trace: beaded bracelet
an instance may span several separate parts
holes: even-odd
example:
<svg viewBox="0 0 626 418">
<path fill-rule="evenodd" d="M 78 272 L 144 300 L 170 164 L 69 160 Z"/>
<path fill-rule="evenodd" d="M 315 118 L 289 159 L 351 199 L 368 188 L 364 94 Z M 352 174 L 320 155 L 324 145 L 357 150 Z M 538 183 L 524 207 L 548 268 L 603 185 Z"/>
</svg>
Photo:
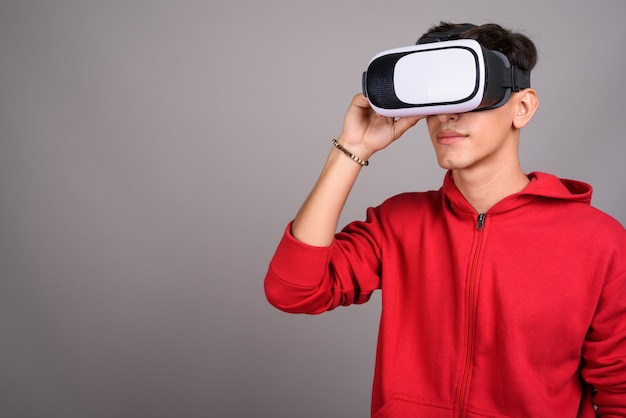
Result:
<svg viewBox="0 0 626 418">
<path fill-rule="evenodd" d="M 367 166 L 369 165 L 369 161 L 364 160 L 353 154 L 342 146 L 336 139 L 332 139 L 332 143 L 335 147 L 341 151 L 353 160 L 362 166 Z"/>
</svg>

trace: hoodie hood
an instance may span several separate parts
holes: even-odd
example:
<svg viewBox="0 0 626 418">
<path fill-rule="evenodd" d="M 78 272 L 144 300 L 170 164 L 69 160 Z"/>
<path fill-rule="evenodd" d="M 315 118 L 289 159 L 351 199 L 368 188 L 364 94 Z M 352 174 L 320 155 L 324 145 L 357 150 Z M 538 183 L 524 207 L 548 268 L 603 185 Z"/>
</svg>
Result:
<svg viewBox="0 0 626 418">
<path fill-rule="evenodd" d="M 568 200 L 587 204 L 591 204 L 592 188 L 589 184 L 579 181 L 567 179 L 561 179 L 551 174 L 539 172 L 533 172 L 528 175 L 530 182 L 528 186 L 520 193 L 545 197 Z"/>
</svg>

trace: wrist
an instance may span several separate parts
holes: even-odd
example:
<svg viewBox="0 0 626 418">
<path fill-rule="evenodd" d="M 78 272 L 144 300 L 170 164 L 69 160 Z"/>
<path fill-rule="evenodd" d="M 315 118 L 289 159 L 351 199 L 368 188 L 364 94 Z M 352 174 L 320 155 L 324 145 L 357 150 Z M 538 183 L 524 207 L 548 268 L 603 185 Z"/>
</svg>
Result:
<svg viewBox="0 0 626 418">
<path fill-rule="evenodd" d="M 341 145 L 352 153 L 358 156 L 364 160 L 369 160 L 376 151 L 364 141 L 360 138 L 353 138 L 349 135 L 345 135 L 343 131 L 336 139 L 339 144 Z"/>
<path fill-rule="evenodd" d="M 355 147 L 351 150 L 344 147 L 342 143 L 340 143 L 337 139 L 333 139 L 332 142 L 333 146 L 342 153 L 344 154 L 344 156 L 351 159 L 356 163 L 362 166 L 369 166 L 369 158 L 370 154 L 366 153 L 358 154 L 352 150 L 359 148 Z M 361 157 L 362 154 L 366 157 Z"/>
</svg>

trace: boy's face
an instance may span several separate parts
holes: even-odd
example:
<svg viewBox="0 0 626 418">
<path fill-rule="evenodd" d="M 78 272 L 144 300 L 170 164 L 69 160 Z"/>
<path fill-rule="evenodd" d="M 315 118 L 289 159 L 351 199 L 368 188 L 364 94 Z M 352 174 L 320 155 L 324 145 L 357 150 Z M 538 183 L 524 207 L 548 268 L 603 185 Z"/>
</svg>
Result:
<svg viewBox="0 0 626 418">
<path fill-rule="evenodd" d="M 442 168 L 456 170 L 484 167 L 513 163 L 518 164 L 518 156 L 517 151 L 519 131 L 513 123 L 518 104 L 514 93 L 510 100 L 504 105 L 495 109 L 482 111 L 453 114 L 429 116 L 427 122 L 429 132 L 439 164 Z"/>
</svg>

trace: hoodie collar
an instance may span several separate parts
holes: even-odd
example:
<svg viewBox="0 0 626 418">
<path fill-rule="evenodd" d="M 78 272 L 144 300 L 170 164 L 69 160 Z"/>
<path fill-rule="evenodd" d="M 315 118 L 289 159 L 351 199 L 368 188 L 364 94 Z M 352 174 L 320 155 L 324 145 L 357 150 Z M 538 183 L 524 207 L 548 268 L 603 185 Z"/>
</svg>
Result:
<svg viewBox="0 0 626 418">
<path fill-rule="evenodd" d="M 592 188 L 589 184 L 575 180 L 565 179 L 561 179 L 551 174 L 540 172 L 531 172 L 528 176 L 530 182 L 523 190 L 507 197 L 494 205 L 488 212 L 490 214 L 500 213 L 512 210 L 530 203 L 540 198 L 546 198 L 564 200 L 582 203 L 590 205 L 592 193 Z M 443 187 L 444 196 L 455 210 L 464 213 L 474 215 L 477 213 L 460 192 L 454 183 L 452 176 L 452 172 L 449 170 L 445 177 Z"/>
</svg>

